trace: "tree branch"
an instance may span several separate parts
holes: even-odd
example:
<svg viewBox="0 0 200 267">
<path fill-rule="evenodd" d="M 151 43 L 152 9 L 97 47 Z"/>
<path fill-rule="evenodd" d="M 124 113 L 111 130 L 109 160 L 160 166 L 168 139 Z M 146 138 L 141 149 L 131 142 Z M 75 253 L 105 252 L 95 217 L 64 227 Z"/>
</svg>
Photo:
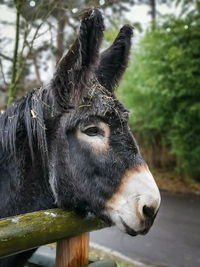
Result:
<svg viewBox="0 0 200 267">
<path fill-rule="evenodd" d="M 17 0 L 16 5 L 17 10 L 16 21 L 16 28 L 15 39 L 15 43 L 13 59 L 12 73 L 11 78 L 11 83 L 8 89 L 9 91 L 8 101 L 7 105 L 10 106 L 14 100 L 15 91 L 15 87 L 13 85 L 15 81 L 16 77 L 17 68 L 18 54 L 19 36 L 20 21 L 20 17 L 21 1 L 19 0 Z"/>
<path fill-rule="evenodd" d="M 7 56 L 0 52 L 0 57 L 4 58 L 5 60 L 12 61 L 13 59 Z"/>
<path fill-rule="evenodd" d="M 4 72 L 3 67 L 2 61 L 0 58 L 0 70 L 3 80 L 4 84 L 6 88 L 8 87 L 8 83 L 6 81 Z"/>
<path fill-rule="evenodd" d="M 33 26 L 34 22 L 38 19 L 40 12 L 43 7 L 44 3 L 44 1 L 42 1 L 42 2 L 39 6 L 30 24 L 27 22 L 26 28 L 24 32 L 24 35 L 22 47 L 18 57 L 18 60 L 17 71 L 15 66 L 15 68 L 13 68 L 13 73 L 16 69 L 15 78 L 16 79 L 12 79 L 9 88 L 9 92 L 8 106 L 11 105 L 14 100 L 15 95 L 16 91 L 16 87 L 25 69 L 27 60 L 30 56 L 32 51 L 34 42 L 38 35 L 38 33 L 41 27 L 55 8 L 55 3 L 52 7 L 41 20 L 41 22 L 37 27 L 35 31 L 31 40 L 32 41 L 27 40 L 30 33 L 33 28 Z M 24 51 L 25 47 L 28 47 L 28 51 L 26 55 L 24 57 Z M 22 0 L 18 0 L 19 2 Z M 17 34 L 16 37 L 17 39 Z"/>
<path fill-rule="evenodd" d="M 32 58 L 35 70 L 35 73 L 39 84 L 42 84 L 40 73 L 39 68 L 37 62 L 37 56 L 35 52 L 32 56 Z"/>
</svg>

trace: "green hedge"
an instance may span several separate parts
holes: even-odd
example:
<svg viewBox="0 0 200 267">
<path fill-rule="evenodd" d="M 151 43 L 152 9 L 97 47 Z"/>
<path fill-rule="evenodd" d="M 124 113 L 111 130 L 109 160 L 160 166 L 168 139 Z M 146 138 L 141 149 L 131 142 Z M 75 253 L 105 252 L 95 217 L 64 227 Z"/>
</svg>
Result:
<svg viewBox="0 0 200 267">
<path fill-rule="evenodd" d="M 132 111 L 131 122 L 132 129 L 144 137 L 146 141 L 156 143 L 156 137 L 161 136 L 161 141 L 167 149 L 169 148 L 172 153 L 175 154 L 177 161 L 177 169 L 187 175 L 197 178 L 200 176 L 200 74 L 200 12 L 191 13 L 183 19 L 177 19 L 174 17 L 167 17 L 163 23 L 154 31 L 148 31 L 142 39 L 134 56 L 134 63 L 131 63 L 127 72 L 119 89 L 119 94 L 121 99 L 128 107 Z"/>
</svg>

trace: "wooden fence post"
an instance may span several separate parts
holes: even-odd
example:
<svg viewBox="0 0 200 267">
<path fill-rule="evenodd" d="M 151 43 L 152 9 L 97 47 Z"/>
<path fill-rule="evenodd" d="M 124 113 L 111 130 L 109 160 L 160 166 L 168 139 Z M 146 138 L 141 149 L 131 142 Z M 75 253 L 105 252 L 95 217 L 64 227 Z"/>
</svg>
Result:
<svg viewBox="0 0 200 267">
<path fill-rule="evenodd" d="M 78 236 L 67 239 L 60 240 L 57 242 L 56 257 L 56 267 L 81 267 L 88 264 L 89 244 L 89 233 L 85 233 Z"/>
</svg>

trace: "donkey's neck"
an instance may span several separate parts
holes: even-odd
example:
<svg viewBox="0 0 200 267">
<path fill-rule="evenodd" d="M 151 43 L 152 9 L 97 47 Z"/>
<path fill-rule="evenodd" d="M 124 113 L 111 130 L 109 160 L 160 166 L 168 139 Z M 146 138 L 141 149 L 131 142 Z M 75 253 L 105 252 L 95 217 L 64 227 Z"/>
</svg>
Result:
<svg viewBox="0 0 200 267">
<path fill-rule="evenodd" d="M 54 206 L 54 200 L 51 193 L 48 181 L 48 171 L 44 172 L 44 162 L 46 159 L 47 143 L 45 121 L 51 111 L 48 101 L 49 97 L 49 88 L 45 88 L 41 90 L 34 90 L 31 92 L 24 98 L 17 102 L 1 115 L 0 120 L 0 211 L 1 217 L 10 216 L 38 210 L 50 208 Z M 40 152 L 37 152 L 38 148 L 40 148 Z"/>
<path fill-rule="evenodd" d="M 23 154 L 21 158 L 14 159 L 14 156 L 10 155 L 4 151 L 3 154 L 0 148 L 0 151 L 0 211 L 1 217 L 5 217 L 12 216 L 29 212 L 51 208 L 55 207 L 53 198 L 50 189 L 47 176 L 45 176 L 40 158 L 41 157 L 37 157 L 34 164 L 28 159 L 24 158 Z"/>
</svg>

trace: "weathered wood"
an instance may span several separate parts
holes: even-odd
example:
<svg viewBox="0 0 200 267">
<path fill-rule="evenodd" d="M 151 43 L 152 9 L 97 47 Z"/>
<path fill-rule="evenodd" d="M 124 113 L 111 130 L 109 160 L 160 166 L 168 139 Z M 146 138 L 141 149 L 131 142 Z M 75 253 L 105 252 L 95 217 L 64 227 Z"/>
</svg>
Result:
<svg viewBox="0 0 200 267">
<path fill-rule="evenodd" d="M 85 218 L 78 215 L 74 212 L 67 212 L 61 209 L 53 209 L 49 210 L 31 213 L 23 215 L 0 220 L 0 257 L 1 257 L 17 253 L 18 252 L 28 250 L 32 248 L 38 247 L 45 244 L 54 242 L 60 239 L 72 237 L 79 235 L 83 233 L 88 232 L 106 227 L 106 225 L 101 222 L 96 218 L 91 216 L 85 217 Z"/>
<path fill-rule="evenodd" d="M 56 259 L 56 267 L 80 267 L 84 266 L 88 264 L 89 244 L 89 233 L 85 233 L 85 234 L 67 239 L 61 240 L 57 242 Z"/>
</svg>

